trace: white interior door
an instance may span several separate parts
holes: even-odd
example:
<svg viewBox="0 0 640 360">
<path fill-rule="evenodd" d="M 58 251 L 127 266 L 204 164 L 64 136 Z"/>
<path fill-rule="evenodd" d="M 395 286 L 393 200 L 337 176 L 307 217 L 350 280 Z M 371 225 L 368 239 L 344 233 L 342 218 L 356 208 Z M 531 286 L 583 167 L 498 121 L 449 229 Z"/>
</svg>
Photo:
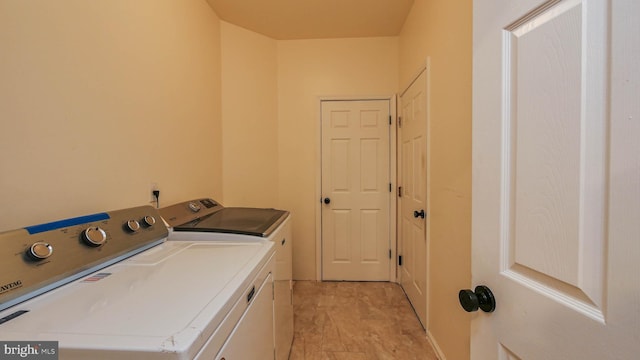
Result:
<svg viewBox="0 0 640 360">
<path fill-rule="evenodd" d="M 399 254 L 402 260 L 399 264 L 400 281 L 422 324 L 426 327 L 427 319 L 427 227 L 428 221 L 427 192 L 427 72 L 425 69 L 400 97 L 400 120 L 399 135 L 400 141 L 398 193 L 399 197 Z"/>
<path fill-rule="evenodd" d="M 334 280 L 388 281 L 390 272 L 390 231 L 389 227 L 390 201 L 390 170 L 389 166 L 390 100 L 364 100 L 362 101 L 322 101 L 321 115 L 322 129 L 322 194 L 323 198 L 322 213 L 322 280 Z"/>
<path fill-rule="evenodd" d="M 473 285 L 484 284 L 493 290 L 497 303 L 495 313 L 473 313 L 471 352 L 473 359 L 637 359 L 640 353 L 640 181 L 640 77 L 637 66 L 640 62 L 640 3 L 636 0 L 520 0 L 474 0 L 473 154 L 472 257 Z"/>
</svg>

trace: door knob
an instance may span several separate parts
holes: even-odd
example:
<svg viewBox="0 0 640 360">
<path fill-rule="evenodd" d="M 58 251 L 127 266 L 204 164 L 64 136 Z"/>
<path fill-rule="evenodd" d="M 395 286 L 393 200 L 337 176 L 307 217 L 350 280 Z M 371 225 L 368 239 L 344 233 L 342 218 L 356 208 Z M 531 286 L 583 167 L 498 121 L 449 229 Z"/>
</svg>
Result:
<svg viewBox="0 0 640 360">
<path fill-rule="evenodd" d="M 468 289 L 460 290 L 459 295 L 459 302 L 466 312 L 473 312 L 478 310 L 479 308 L 485 312 L 494 312 L 496 305 L 495 298 L 490 289 L 487 286 L 482 285 L 475 287 L 475 292 Z"/>
<path fill-rule="evenodd" d="M 420 217 L 424 219 L 425 217 L 425 213 L 423 209 L 419 210 L 421 211 L 414 211 L 413 216 L 414 214 L 414 218 L 416 218 Z"/>
<path fill-rule="evenodd" d="M 326 199 L 325 197 L 323 201 L 324 203 L 325 204 L 330 204 L 331 201 L 330 198 L 326 197 Z"/>
</svg>

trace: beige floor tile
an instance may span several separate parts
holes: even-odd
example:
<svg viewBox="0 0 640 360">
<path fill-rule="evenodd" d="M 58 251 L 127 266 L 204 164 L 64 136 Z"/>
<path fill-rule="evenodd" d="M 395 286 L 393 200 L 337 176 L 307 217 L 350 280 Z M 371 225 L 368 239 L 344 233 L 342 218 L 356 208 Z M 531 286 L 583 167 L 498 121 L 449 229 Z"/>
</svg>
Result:
<svg viewBox="0 0 640 360">
<path fill-rule="evenodd" d="M 367 354 L 360 352 L 323 352 L 321 360 L 368 360 Z"/>
<path fill-rule="evenodd" d="M 329 282 L 297 281 L 294 287 L 294 313 L 295 333 L 290 358 L 292 360 L 351 360 L 416 359 L 437 360 L 435 353 L 426 339 L 426 335 L 399 284 L 384 282 Z"/>
</svg>

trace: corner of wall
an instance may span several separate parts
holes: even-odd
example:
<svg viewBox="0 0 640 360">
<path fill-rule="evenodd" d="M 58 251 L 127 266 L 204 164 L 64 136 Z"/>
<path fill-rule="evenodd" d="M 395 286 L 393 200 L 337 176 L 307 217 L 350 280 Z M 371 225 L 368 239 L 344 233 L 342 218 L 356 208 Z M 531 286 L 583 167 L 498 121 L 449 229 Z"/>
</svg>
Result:
<svg viewBox="0 0 640 360">
<path fill-rule="evenodd" d="M 472 1 L 416 0 L 404 25 L 399 39 L 400 75 L 399 87 L 406 86 L 417 69 L 429 57 L 431 70 L 429 102 L 430 139 L 430 167 L 431 179 L 429 192 L 431 216 L 430 229 L 429 280 L 429 297 L 428 301 L 429 313 L 428 334 L 440 356 L 455 359 L 468 359 L 470 355 L 470 321 L 468 315 L 459 309 L 456 296 L 458 289 L 469 287 L 471 280 L 471 79 L 472 55 Z"/>
</svg>

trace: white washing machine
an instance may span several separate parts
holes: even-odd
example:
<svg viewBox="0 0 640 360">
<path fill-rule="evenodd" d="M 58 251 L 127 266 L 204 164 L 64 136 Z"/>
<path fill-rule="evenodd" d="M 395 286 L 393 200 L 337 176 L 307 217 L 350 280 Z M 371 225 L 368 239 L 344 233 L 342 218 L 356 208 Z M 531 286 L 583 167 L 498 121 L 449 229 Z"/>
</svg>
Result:
<svg viewBox="0 0 640 360">
<path fill-rule="evenodd" d="M 291 217 L 288 211 L 273 209 L 234 207 L 225 207 L 215 200 L 208 198 L 203 198 L 183 202 L 160 209 L 159 212 L 170 228 L 169 240 L 192 241 L 230 241 L 236 243 L 259 242 L 270 242 L 276 245 L 274 284 L 275 292 L 274 308 L 276 360 L 288 360 L 293 338 L 292 254 Z"/>
<path fill-rule="evenodd" d="M 53 222 L 0 233 L 0 342 L 18 341 L 30 344 L 33 351 L 39 351 L 45 341 L 56 342 L 59 359 L 131 359 L 142 360 L 179 359 L 273 359 L 275 355 L 273 336 L 273 274 L 275 270 L 275 246 L 270 242 L 166 241 L 168 231 L 156 210 L 149 205 Z M 268 335 L 255 338 L 255 333 Z"/>
</svg>

